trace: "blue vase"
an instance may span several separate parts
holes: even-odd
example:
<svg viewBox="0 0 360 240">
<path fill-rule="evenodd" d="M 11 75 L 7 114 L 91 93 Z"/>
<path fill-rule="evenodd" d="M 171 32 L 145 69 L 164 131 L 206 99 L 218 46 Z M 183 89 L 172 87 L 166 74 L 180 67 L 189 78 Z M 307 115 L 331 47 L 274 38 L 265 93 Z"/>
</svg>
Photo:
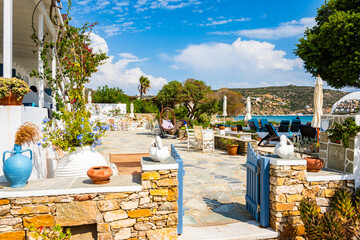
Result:
<svg viewBox="0 0 360 240">
<path fill-rule="evenodd" d="M 3 171 L 5 176 L 11 187 L 16 188 L 25 186 L 31 174 L 32 170 L 32 150 L 28 149 L 22 151 L 21 145 L 14 144 L 14 151 L 5 151 L 3 155 Z M 31 152 L 30 153 L 30 158 L 21 154 L 27 151 Z M 12 156 L 5 160 L 5 155 L 8 153 L 13 154 Z"/>
</svg>

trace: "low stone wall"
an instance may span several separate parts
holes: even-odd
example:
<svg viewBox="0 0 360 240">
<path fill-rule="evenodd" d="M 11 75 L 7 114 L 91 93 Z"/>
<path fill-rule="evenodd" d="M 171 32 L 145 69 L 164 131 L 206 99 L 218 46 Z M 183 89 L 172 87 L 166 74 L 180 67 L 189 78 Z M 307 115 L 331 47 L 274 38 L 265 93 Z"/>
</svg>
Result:
<svg viewBox="0 0 360 240">
<path fill-rule="evenodd" d="M 304 164 L 304 160 L 300 160 L 297 164 L 295 160 L 293 165 L 284 165 L 284 161 L 280 164 L 270 164 L 270 226 L 276 231 L 280 232 L 280 239 L 294 239 L 299 240 L 304 238 L 300 237 L 305 234 L 305 229 L 302 220 L 301 220 L 299 208 L 300 202 L 303 198 L 310 198 L 315 199 L 322 212 L 324 212 L 330 209 L 330 201 L 336 189 L 339 188 L 354 189 L 354 180 L 346 180 L 312 181 L 308 181 L 308 174 L 306 170 L 306 161 Z"/>
<path fill-rule="evenodd" d="M 225 138 L 238 139 L 237 140 L 236 141 L 239 145 L 237 153 L 241 155 L 246 155 L 247 153 L 247 149 L 249 141 L 250 142 L 252 147 L 255 148 L 256 148 L 256 140 L 244 140 L 235 138 L 237 137 L 235 137 L 218 135 L 215 135 L 215 148 L 220 149 L 227 150 L 227 145 L 222 142 L 222 139 Z"/>
<path fill-rule="evenodd" d="M 47 228 L 59 224 L 63 227 L 88 226 L 92 224 L 96 224 L 95 236 L 100 240 L 123 239 L 177 239 L 177 205 L 178 191 L 177 170 L 160 170 L 156 171 L 143 171 L 142 176 L 142 191 L 138 192 L 78 194 L 53 196 L 29 197 L 25 197 L 0 199 L 0 240 L 21 240 L 34 235 L 29 230 L 30 226 Z M 79 236 L 77 239 L 86 239 Z"/>
</svg>

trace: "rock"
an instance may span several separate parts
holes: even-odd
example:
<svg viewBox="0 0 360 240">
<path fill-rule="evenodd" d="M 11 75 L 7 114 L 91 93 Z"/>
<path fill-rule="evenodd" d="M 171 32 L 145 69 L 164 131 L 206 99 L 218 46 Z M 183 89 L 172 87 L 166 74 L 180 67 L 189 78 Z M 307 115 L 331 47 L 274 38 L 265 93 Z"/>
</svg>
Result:
<svg viewBox="0 0 360 240">
<path fill-rule="evenodd" d="M 178 184 L 178 180 L 176 179 L 162 179 L 158 181 L 155 183 L 159 186 L 177 186 Z"/>
<path fill-rule="evenodd" d="M 151 210 L 147 209 L 138 209 L 140 210 L 129 211 L 128 214 L 130 218 L 134 218 L 145 217 L 151 216 L 152 214 Z"/>
<path fill-rule="evenodd" d="M 134 209 L 138 207 L 138 202 L 122 202 L 121 205 L 121 209 L 128 210 Z"/>
<path fill-rule="evenodd" d="M 0 216 L 4 215 L 10 212 L 10 205 L 0 205 Z"/>
<path fill-rule="evenodd" d="M 37 215 L 39 216 L 31 217 L 24 217 L 23 219 L 23 223 L 24 227 L 28 228 L 33 225 L 35 227 L 51 227 L 55 225 L 54 218 L 52 215 Z M 60 225 L 65 226 L 69 226 L 71 225 L 61 224 Z"/>
<path fill-rule="evenodd" d="M 136 219 L 124 219 L 126 220 L 121 220 L 113 222 L 110 223 L 111 230 L 112 229 L 118 229 L 126 227 L 130 227 L 132 226 L 136 223 Z"/>
<path fill-rule="evenodd" d="M 0 233 L 0 239 L 3 240 L 24 240 L 25 238 L 25 231 L 17 231 L 15 232 L 10 232 L 4 233 Z"/>
<path fill-rule="evenodd" d="M 116 194 L 108 194 L 105 196 L 105 200 L 114 199 L 125 198 L 129 195 L 125 193 L 118 193 Z"/>
<path fill-rule="evenodd" d="M 176 228 L 161 228 L 163 229 L 150 230 L 147 232 L 147 236 L 149 239 L 150 240 L 174 240 L 178 238 Z"/>
<path fill-rule="evenodd" d="M 178 189 L 177 187 L 173 187 L 173 188 L 168 189 L 168 192 L 167 201 L 176 201 L 178 198 Z"/>
<path fill-rule="evenodd" d="M 128 216 L 128 215 L 125 211 L 121 210 L 117 210 L 113 211 L 107 212 L 104 214 L 104 218 L 105 222 L 110 222 L 122 219 L 126 219 Z"/>
<path fill-rule="evenodd" d="M 86 194 L 84 195 L 79 195 L 73 196 L 74 200 L 77 201 L 85 201 L 90 200 L 96 197 L 96 194 Z"/>
<path fill-rule="evenodd" d="M 67 196 L 58 196 L 54 197 L 50 197 L 49 199 L 49 202 L 60 203 L 69 203 L 73 201 L 74 199 L 73 197 Z"/>
<path fill-rule="evenodd" d="M 57 205 L 56 214 L 56 219 L 55 217 L 56 224 L 60 224 L 62 226 L 73 226 L 91 224 L 95 223 L 102 222 L 102 215 L 98 209 L 95 201 L 86 201 L 84 202 L 75 202 L 59 204 Z"/>
<path fill-rule="evenodd" d="M 97 202 L 98 206 L 98 207 L 102 212 L 115 210 L 119 209 L 119 204 L 117 200 L 116 199 L 113 199 L 109 200 L 105 200 L 99 201 Z"/>
<path fill-rule="evenodd" d="M 0 205 L 5 205 L 10 203 L 11 202 L 7 199 L 0 199 Z"/>
<path fill-rule="evenodd" d="M 18 217 L 5 217 L 7 218 L 0 219 L 0 225 L 8 225 L 12 226 L 17 224 L 22 223 L 22 218 Z"/>
<path fill-rule="evenodd" d="M 118 240 L 127 239 L 131 237 L 131 228 L 123 228 L 119 230 L 115 235 L 115 240 Z"/>
<path fill-rule="evenodd" d="M 161 204 L 159 208 L 158 207 L 158 211 L 172 211 L 177 210 L 178 206 L 177 207 L 177 202 L 166 202 L 162 204 Z"/>
<path fill-rule="evenodd" d="M 153 223 L 149 222 L 139 222 L 134 225 L 135 230 L 142 231 L 146 231 L 151 229 L 154 225 Z"/>
<path fill-rule="evenodd" d="M 97 237 L 98 235 L 98 238 L 96 239 L 101 240 L 107 240 L 112 239 L 112 237 L 111 232 L 106 232 L 104 233 L 98 233 Z"/>
<path fill-rule="evenodd" d="M 157 196 L 164 196 L 168 195 L 168 189 L 154 189 L 149 191 L 150 193 L 150 195 Z"/>
<path fill-rule="evenodd" d="M 145 198 L 141 198 L 140 201 L 140 205 L 142 205 L 146 203 L 149 203 L 150 201 L 150 197 L 143 197 Z"/>
<path fill-rule="evenodd" d="M 19 209 L 11 209 L 11 211 L 10 211 L 12 215 L 24 215 L 35 214 L 50 213 L 50 208 L 46 206 L 38 205 L 40 206 L 24 207 L 23 207 Z"/>
<path fill-rule="evenodd" d="M 18 205 L 26 204 L 30 204 L 32 201 L 32 199 L 30 198 L 16 198 L 14 202 L 13 200 L 13 202 Z"/>
<path fill-rule="evenodd" d="M 97 232 L 102 233 L 111 231 L 110 230 L 110 225 L 107 223 L 98 223 L 97 226 Z"/>
<path fill-rule="evenodd" d="M 160 174 L 157 172 L 146 172 L 142 174 L 142 180 L 146 181 L 147 180 L 156 180 L 160 179 Z"/>
</svg>

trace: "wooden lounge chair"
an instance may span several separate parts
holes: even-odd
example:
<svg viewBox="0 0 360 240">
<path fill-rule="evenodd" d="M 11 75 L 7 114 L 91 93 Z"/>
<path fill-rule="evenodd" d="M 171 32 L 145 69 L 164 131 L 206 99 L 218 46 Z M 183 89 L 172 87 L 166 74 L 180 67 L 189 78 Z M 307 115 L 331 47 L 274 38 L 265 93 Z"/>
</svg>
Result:
<svg viewBox="0 0 360 240">
<path fill-rule="evenodd" d="M 280 141 L 280 137 L 274 128 L 272 124 L 265 124 L 265 126 L 269 134 L 267 135 L 263 138 L 261 140 L 258 144 L 258 146 L 261 146 L 262 142 L 266 141 L 265 142 L 263 146 L 269 145 L 270 141 Z"/>
</svg>

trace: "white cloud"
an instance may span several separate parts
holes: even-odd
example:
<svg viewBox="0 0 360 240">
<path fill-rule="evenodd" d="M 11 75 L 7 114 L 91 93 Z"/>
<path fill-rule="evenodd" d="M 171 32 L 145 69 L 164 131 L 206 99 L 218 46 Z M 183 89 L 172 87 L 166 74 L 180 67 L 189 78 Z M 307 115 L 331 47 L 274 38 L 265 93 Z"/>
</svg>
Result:
<svg viewBox="0 0 360 240">
<path fill-rule="evenodd" d="M 201 3 L 195 0 L 156 0 L 150 1 L 152 0 L 138 0 L 134 6 L 139 12 L 145 11 L 151 9 L 163 9 L 172 10 L 186 7 L 192 5 L 197 5 L 201 4 Z"/>
<path fill-rule="evenodd" d="M 243 41 L 239 38 L 231 44 L 221 43 L 208 43 L 197 45 L 190 45 L 186 48 L 179 51 L 179 54 L 173 57 L 174 63 L 170 68 L 186 71 L 195 78 L 202 79 L 214 83 L 212 87 L 230 86 L 245 87 L 247 82 L 252 83 L 248 87 L 252 86 L 277 85 L 295 84 L 304 85 L 304 80 L 310 77 L 304 73 L 302 66 L 302 62 L 299 58 L 293 59 L 286 58 L 286 52 L 275 49 L 275 45 L 267 42 L 252 41 Z"/>
<path fill-rule="evenodd" d="M 197 25 L 202 27 L 205 26 L 212 26 L 221 25 L 233 22 L 241 22 L 248 21 L 252 20 L 249 18 L 245 18 L 233 19 L 234 18 L 225 19 L 225 17 L 221 16 L 216 20 L 210 17 L 205 20 L 209 21 L 206 23 L 206 21 L 202 21 L 204 22 Z"/>
<path fill-rule="evenodd" d="M 235 35 L 259 39 L 276 39 L 292 37 L 297 36 L 303 34 L 306 28 L 312 28 L 315 24 L 315 18 L 303 18 L 298 21 L 294 20 L 289 22 L 281 23 L 278 27 L 270 28 L 264 28 L 244 30 L 233 31 L 223 32 L 213 32 L 210 34 L 225 35 Z"/>
<path fill-rule="evenodd" d="M 137 85 L 138 85 L 140 76 L 145 76 L 150 80 L 151 84 L 150 94 L 155 94 L 161 89 L 163 85 L 167 83 L 166 79 L 161 77 L 155 77 L 149 74 L 144 73 L 138 66 L 133 67 L 129 67 L 130 64 L 138 64 L 144 62 L 148 60 L 147 58 L 140 58 L 130 53 L 120 53 L 117 55 L 121 58 L 116 61 L 114 56 L 110 56 L 103 65 L 99 66 L 99 71 L 93 75 L 91 81 L 87 86 L 88 87 L 96 89 L 98 86 L 102 86 L 106 84 L 110 87 L 118 87 L 124 90 L 125 93 L 134 95 L 137 94 Z M 93 33 L 92 32 L 91 37 L 93 42 L 91 46 L 93 47 L 94 51 L 96 51 L 96 49 L 100 49 L 104 52 L 108 52 L 108 47 L 106 41 L 101 37 Z"/>
<path fill-rule="evenodd" d="M 91 48 L 97 53 L 102 52 L 108 54 L 109 48 L 108 50 L 108 46 L 105 40 L 106 39 L 104 39 L 98 35 L 94 33 L 90 33 L 91 44 Z"/>
</svg>

